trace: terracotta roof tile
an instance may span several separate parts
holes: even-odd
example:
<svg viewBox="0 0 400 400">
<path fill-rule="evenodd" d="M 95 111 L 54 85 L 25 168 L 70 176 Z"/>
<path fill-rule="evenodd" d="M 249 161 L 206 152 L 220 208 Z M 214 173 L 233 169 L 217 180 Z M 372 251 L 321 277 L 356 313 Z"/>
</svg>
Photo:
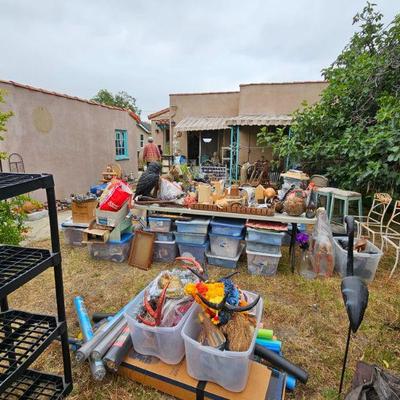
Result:
<svg viewBox="0 0 400 400">
<path fill-rule="evenodd" d="M 128 109 L 124 109 L 119 107 L 106 105 L 90 100 L 80 98 L 76 96 L 73 96 L 56 92 L 19 83 L 12 81 L 0 80 L 0 83 L 7 84 L 17 87 L 33 91 L 39 92 L 50 95 L 66 98 L 72 100 L 83 102 L 88 104 L 102 107 L 110 109 L 128 112 L 129 115 L 139 123 L 140 122 L 140 118 L 137 114 L 132 111 Z"/>
<path fill-rule="evenodd" d="M 150 120 L 165 113 L 170 111 L 170 108 L 168 107 L 166 108 L 165 108 L 161 110 L 154 113 L 148 115 L 148 119 Z"/>
</svg>

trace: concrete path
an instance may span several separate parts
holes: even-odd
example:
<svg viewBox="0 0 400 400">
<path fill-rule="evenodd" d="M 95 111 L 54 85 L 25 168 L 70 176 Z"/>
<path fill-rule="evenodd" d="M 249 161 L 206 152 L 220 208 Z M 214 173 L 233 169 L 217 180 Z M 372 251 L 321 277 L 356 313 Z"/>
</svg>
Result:
<svg viewBox="0 0 400 400">
<path fill-rule="evenodd" d="M 47 217 L 34 221 L 26 221 L 25 224 L 29 229 L 29 231 L 22 245 L 25 245 L 31 242 L 35 241 L 39 241 L 43 240 L 50 239 L 50 228 L 48 215 Z M 59 226 L 66 220 L 71 217 L 71 211 L 70 210 L 66 211 L 62 211 L 58 213 L 58 222 Z"/>
</svg>

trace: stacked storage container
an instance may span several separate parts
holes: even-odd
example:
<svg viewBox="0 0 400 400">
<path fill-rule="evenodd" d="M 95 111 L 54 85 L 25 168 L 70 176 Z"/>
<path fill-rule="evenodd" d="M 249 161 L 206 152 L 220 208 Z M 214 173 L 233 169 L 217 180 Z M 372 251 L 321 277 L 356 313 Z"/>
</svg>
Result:
<svg viewBox="0 0 400 400">
<path fill-rule="evenodd" d="M 171 230 L 172 226 L 172 222 L 170 218 L 160 217 L 149 217 L 149 231 L 153 232 L 156 236 L 153 249 L 153 261 L 158 262 L 171 262 L 176 258 L 177 254 L 177 250 L 176 243 L 174 239 L 174 234 Z"/>
<path fill-rule="evenodd" d="M 277 269 L 281 255 L 281 249 L 282 239 L 285 233 L 264 229 L 255 229 L 248 227 L 247 229 L 246 242 L 246 248 L 248 267 L 249 274 L 272 276 L 276 274 Z"/>
<path fill-rule="evenodd" d="M 244 238 L 243 234 L 245 226 L 245 222 L 242 220 L 237 220 L 220 218 L 216 218 L 211 222 L 210 243 L 210 250 L 207 254 L 208 263 L 210 264 L 227 268 L 236 268 L 238 261 L 243 250 L 244 246 L 241 242 Z"/>
<path fill-rule="evenodd" d="M 88 247 L 89 253 L 93 258 L 116 262 L 124 262 L 128 257 L 131 242 L 133 237 L 133 233 L 123 233 L 121 236 L 121 240 L 110 240 L 105 243 L 88 242 Z"/>
<path fill-rule="evenodd" d="M 177 232 L 175 232 L 175 239 L 179 249 L 180 256 L 194 258 L 201 264 L 205 264 L 205 254 L 209 246 L 208 237 L 208 228 L 210 221 L 209 219 L 203 219 L 197 218 L 187 221 L 176 221 Z"/>
</svg>

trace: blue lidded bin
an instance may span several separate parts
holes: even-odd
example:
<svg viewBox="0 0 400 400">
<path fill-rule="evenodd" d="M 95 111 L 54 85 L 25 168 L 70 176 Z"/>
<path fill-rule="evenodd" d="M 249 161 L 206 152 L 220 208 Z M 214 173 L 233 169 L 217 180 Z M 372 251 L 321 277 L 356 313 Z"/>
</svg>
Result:
<svg viewBox="0 0 400 400">
<path fill-rule="evenodd" d="M 285 232 L 279 232 L 259 229 L 255 229 L 247 227 L 247 232 L 246 241 L 253 241 L 262 243 L 267 244 L 281 246 L 282 242 L 282 239 L 285 234 Z"/>
<path fill-rule="evenodd" d="M 206 219 L 196 218 L 189 221 L 180 220 L 176 220 L 175 223 L 177 228 L 177 232 L 180 233 L 188 233 L 207 234 L 210 221 L 210 219 Z"/>
<path fill-rule="evenodd" d="M 214 218 L 211 222 L 211 232 L 215 234 L 225 235 L 238 237 L 242 235 L 245 225 L 245 220 L 238 219 L 222 218 Z"/>
<path fill-rule="evenodd" d="M 178 245 L 180 256 L 184 257 L 195 258 L 200 264 L 204 264 L 206 260 L 205 255 L 206 251 L 207 251 L 209 246 L 209 242 L 208 241 L 203 244 L 195 244 L 183 243 L 176 240 L 177 245 Z"/>
<path fill-rule="evenodd" d="M 204 244 L 207 240 L 207 234 L 197 233 L 178 232 L 174 232 L 176 240 L 181 243 L 194 244 Z"/>
<path fill-rule="evenodd" d="M 170 218 L 158 217 L 148 217 L 150 231 L 155 232 L 169 232 L 171 229 L 171 224 L 172 222 Z"/>
</svg>

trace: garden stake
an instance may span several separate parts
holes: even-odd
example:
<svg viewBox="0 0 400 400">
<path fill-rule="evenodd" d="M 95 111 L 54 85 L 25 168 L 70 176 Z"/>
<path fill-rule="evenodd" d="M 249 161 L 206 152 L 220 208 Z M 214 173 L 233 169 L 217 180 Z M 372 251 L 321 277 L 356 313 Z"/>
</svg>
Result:
<svg viewBox="0 0 400 400">
<path fill-rule="evenodd" d="M 342 294 L 347 313 L 349 320 L 349 327 L 342 369 L 339 391 L 339 397 L 342 391 L 349 347 L 351 336 L 351 332 L 355 333 L 358 329 L 363 319 L 368 303 L 368 298 L 369 294 L 368 289 L 364 282 L 358 277 L 353 275 L 354 271 L 353 264 L 354 229 L 354 218 L 350 216 L 346 216 L 345 220 L 347 225 L 348 239 L 347 273 L 347 276 L 342 280 L 341 287 Z"/>
</svg>

